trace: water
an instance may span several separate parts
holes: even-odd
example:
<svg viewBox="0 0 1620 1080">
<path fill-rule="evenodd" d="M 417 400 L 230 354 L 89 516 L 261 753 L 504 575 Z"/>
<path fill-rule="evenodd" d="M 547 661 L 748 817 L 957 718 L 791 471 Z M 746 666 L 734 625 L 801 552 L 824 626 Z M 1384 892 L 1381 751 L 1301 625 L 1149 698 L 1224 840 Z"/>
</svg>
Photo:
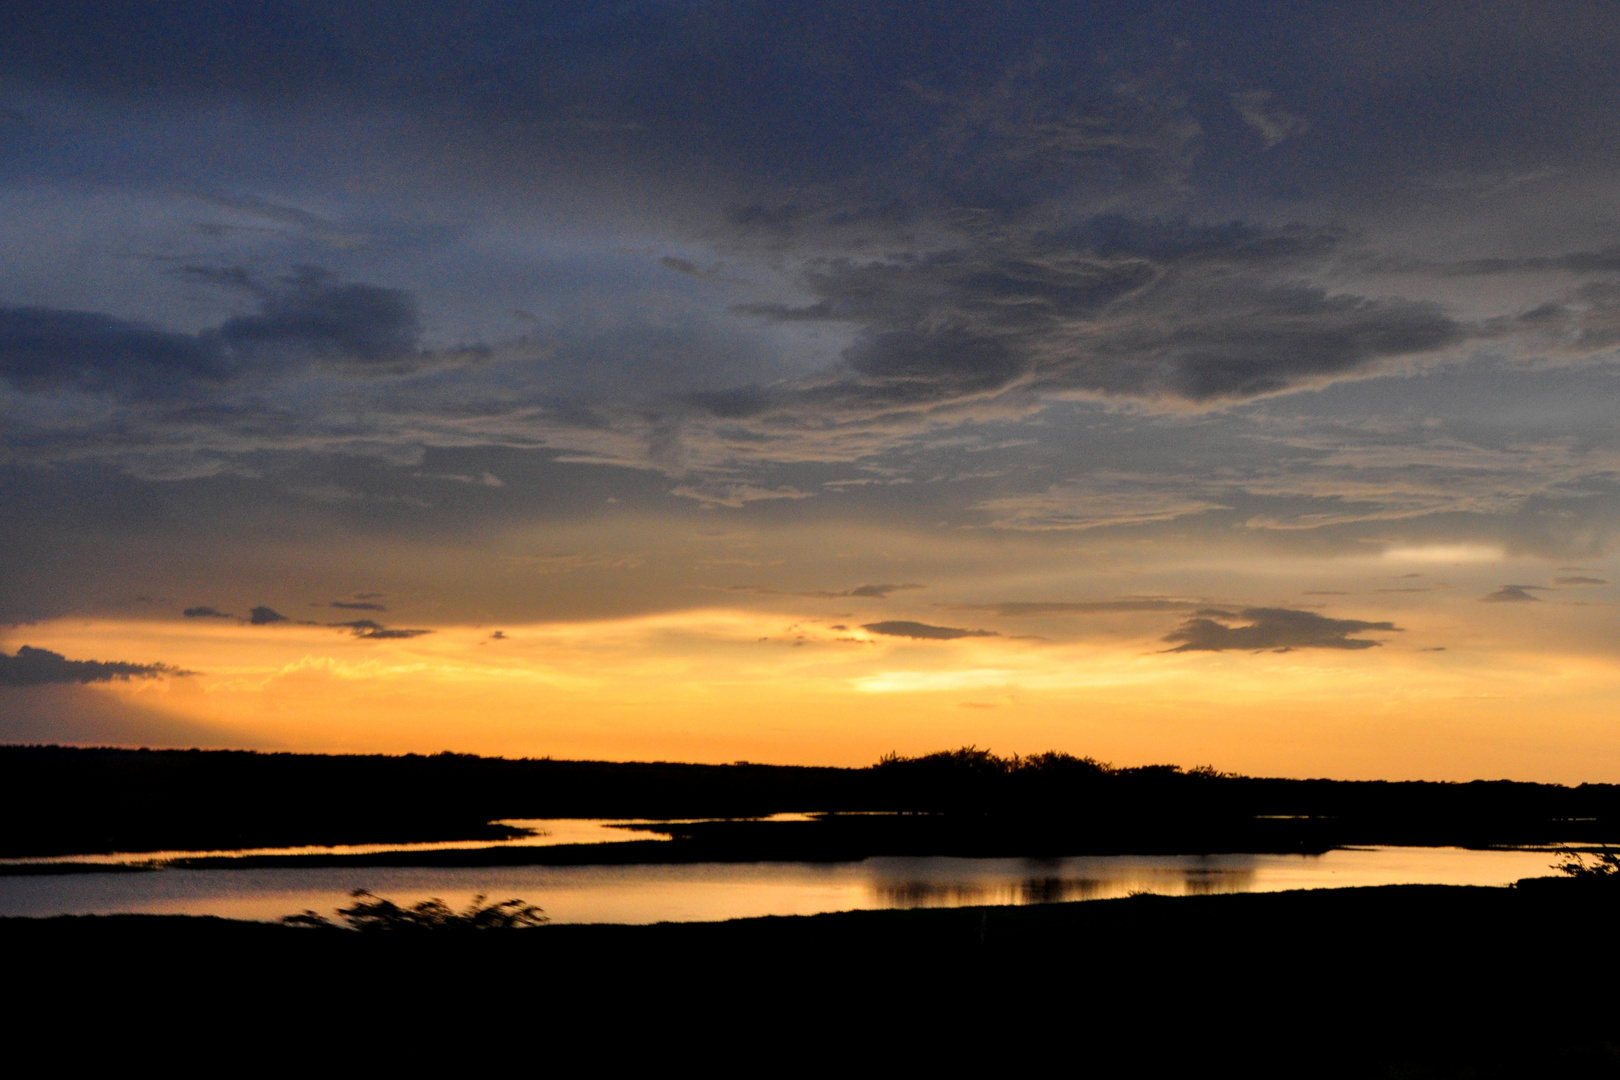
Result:
<svg viewBox="0 0 1620 1080">
<path fill-rule="evenodd" d="M 500 819 L 492 824 L 532 830 L 530 835 L 504 840 L 483 841 L 453 840 L 448 841 L 222 849 L 187 849 L 13 858 L 0 858 L 0 865 L 68 863 L 112 864 L 117 865 L 146 864 L 207 857 L 357 854 L 443 850 L 468 850 L 501 847 L 541 847 L 567 844 L 610 843 L 645 840 L 670 841 L 671 836 L 644 828 L 716 820 L 708 819 Z M 750 820 L 769 821 L 811 821 L 814 816 L 801 813 L 783 813 Z"/>
<path fill-rule="evenodd" d="M 839 864 L 776 863 L 606 866 L 271 868 L 101 873 L 0 878 L 0 916 L 129 913 L 190 914 L 269 920 L 311 908 L 329 916 L 358 887 L 406 904 L 435 895 L 458 907 L 480 893 L 494 900 L 515 897 L 540 905 L 556 923 L 694 921 L 867 909 L 1016 904 L 1123 897 L 1134 892 L 1187 895 L 1394 884 L 1505 885 L 1521 878 L 1548 874 L 1553 852 L 1379 847 L 1339 850 L 1320 855 L 1115 856 L 1050 859 L 967 859 L 936 857 L 886 857 Z"/>
</svg>

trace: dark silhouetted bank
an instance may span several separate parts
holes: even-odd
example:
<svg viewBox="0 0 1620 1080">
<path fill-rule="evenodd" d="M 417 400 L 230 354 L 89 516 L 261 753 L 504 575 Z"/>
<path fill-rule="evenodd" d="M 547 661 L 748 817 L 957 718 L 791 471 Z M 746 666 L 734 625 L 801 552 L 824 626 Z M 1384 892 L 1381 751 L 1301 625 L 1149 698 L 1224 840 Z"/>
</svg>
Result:
<svg viewBox="0 0 1620 1080">
<path fill-rule="evenodd" d="M 1620 786 L 1566 786 L 1502 781 L 1455 783 L 1270 779 L 1167 766 L 1121 768 L 1061 753 L 1005 758 L 972 747 L 915 758 L 888 757 L 868 768 L 514 760 L 467 755 L 337 756 L 219 751 L 164 751 L 0 746 L 0 854 L 7 857 L 424 841 L 498 841 L 522 834 L 501 820 L 568 817 L 661 819 L 672 823 L 644 826 L 676 841 L 575 846 L 287 857 L 398 865 L 745 860 L 845 860 L 883 854 L 1032 856 L 1238 852 L 1318 852 L 1349 844 L 1493 846 L 1620 841 Z M 766 822 L 756 819 L 785 811 L 814 814 L 815 820 Z"/>
<path fill-rule="evenodd" d="M 1612 936 L 1615 898 L 1559 879 L 1537 888 L 1402 887 L 1170 899 L 1157 897 L 1024 907 L 880 912 L 648 926 L 553 926 L 512 934 L 324 932 L 207 918 L 127 916 L 0 920 L 0 941 L 12 985 L 29 989 L 9 1013 L 16 1030 L 38 1038 L 60 1026 L 126 1048 L 155 1030 L 329 1062 L 335 1053 L 420 1055 L 437 1049 L 486 1055 L 499 1047 L 561 1061 L 580 1053 L 608 1068 L 641 1055 L 720 1068 L 854 1067 L 1048 1068 L 1144 1076 L 1231 1072 L 1241 1076 L 1382 1077 L 1614 1076 L 1620 1059 L 1620 990 L 1605 968 L 1582 961 Z"/>
</svg>

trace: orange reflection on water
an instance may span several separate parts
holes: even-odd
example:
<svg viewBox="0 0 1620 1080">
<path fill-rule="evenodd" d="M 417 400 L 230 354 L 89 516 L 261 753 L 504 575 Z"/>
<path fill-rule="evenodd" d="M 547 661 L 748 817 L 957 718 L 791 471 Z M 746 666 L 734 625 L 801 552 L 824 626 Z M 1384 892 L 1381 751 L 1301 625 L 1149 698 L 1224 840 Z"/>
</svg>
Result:
<svg viewBox="0 0 1620 1080">
<path fill-rule="evenodd" d="M 458 907 L 480 894 L 493 898 L 519 897 L 541 906 L 555 922 L 651 923 L 661 921 L 702 921 L 770 915 L 802 915 L 858 909 L 1022 904 L 1121 897 L 1139 892 L 1185 895 L 1399 884 L 1500 885 L 1549 873 L 1550 852 L 1385 847 L 1333 851 L 1321 856 L 1252 855 L 1079 857 L 1058 859 L 875 858 L 840 864 L 773 863 L 609 866 L 286 868 L 0 877 L 0 916 L 124 912 L 210 915 L 269 920 L 309 908 L 327 912 L 347 903 L 351 890 L 365 888 L 404 904 L 435 895 Z"/>
<path fill-rule="evenodd" d="M 531 831 L 530 835 L 505 840 L 479 841 L 463 840 L 260 848 L 167 850 L 13 858 L 0 858 L 0 865 L 17 864 L 84 863 L 113 865 L 136 864 L 155 864 L 199 858 L 240 858 L 260 856 L 353 855 L 400 852 L 555 846 L 569 844 L 617 843 L 641 840 L 669 841 L 672 836 L 645 827 L 689 823 L 681 820 L 655 819 L 502 819 L 492 823 Z M 801 813 L 783 813 L 755 819 L 762 821 L 807 821 L 812 817 Z"/>
</svg>

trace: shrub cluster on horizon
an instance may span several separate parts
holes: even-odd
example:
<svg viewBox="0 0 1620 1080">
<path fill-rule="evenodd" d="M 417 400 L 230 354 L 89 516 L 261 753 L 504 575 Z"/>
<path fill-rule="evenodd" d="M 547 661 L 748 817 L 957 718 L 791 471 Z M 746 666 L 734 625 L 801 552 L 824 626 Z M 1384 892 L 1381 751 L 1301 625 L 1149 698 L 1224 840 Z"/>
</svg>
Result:
<svg viewBox="0 0 1620 1080">
<path fill-rule="evenodd" d="M 1099 776 L 1163 776 L 1180 775 L 1213 778 L 1237 778 L 1239 774 L 1219 771 L 1209 764 L 1186 769 L 1176 765 L 1164 764 L 1130 767 L 1117 767 L 1089 756 L 1080 757 L 1061 751 L 1051 751 L 1025 756 L 1016 754 L 1001 756 L 988 749 L 980 749 L 974 744 L 914 757 L 892 752 L 882 755 L 872 769 L 882 771 L 952 772 L 983 775 L 1089 774 Z"/>
</svg>

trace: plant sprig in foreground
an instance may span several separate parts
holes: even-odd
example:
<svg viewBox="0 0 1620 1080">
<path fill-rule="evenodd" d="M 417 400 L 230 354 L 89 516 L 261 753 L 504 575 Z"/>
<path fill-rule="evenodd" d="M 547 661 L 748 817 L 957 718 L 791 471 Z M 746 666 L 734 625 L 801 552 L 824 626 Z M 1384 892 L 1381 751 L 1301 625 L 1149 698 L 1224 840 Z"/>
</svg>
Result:
<svg viewBox="0 0 1620 1080">
<path fill-rule="evenodd" d="M 358 888 L 350 895 L 355 902 L 351 906 L 336 909 L 336 914 L 350 929 L 363 932 L 383 931 L 474 930 L 510 930 L 535 928 L 550 921 L 542 909 L 515 898 L 486 904 L 484 894 L 476 895 L 463 911 L 457 912 L 439 898 L 433 897 L 407 908 Z M 286 916 L 281 921 L 286 925 L 336 929 L 338 924 L 311 909 L 298 914 Z"/>
<path fill-rule="evenodd" d="M 1560 862 L 1552 868 L 1576 880 L 1606 882 L 1612 884 L 1620 884 L 1620 852 L 1611 851 L 1606 845 L 1602 845 L 1600 851 L 1591 852 L 1592 860 L 1589 864 L 1584 854 L 1566 847 Z"/>
</svg>

